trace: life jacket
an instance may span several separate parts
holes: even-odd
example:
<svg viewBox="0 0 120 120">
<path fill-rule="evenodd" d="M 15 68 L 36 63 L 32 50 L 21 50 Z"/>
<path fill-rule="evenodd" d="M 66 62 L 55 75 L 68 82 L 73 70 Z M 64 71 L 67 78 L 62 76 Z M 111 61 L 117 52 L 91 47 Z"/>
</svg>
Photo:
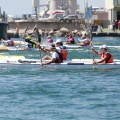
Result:
<svg viewBox="0 0 120 120">
<path fill-rule="evenodd" d="M 12 46 L 14 46 L 15 45 L 13 40 L 10 42 L 12 42 Z"/>
<path fill-rule="evenodd" d="M 36 45 L 34 44 L 34 40 L 29 40 L 28 45 L 29 48 L 36 48 Z"/>
<path fill-rule="evenodd" d="M 110 56 L 102 63 L 113 63 L 114 57 L 108 52 L 104 53 L 101 53 L 101 59 L 102 59 L 108 55 Z"/>
<path fill-rule="evenodd" d="M 25 39 L 32 39 L 31 36 L 28 35 Z"/>
<path fill-rule="evenodd" d="M 74 38 L 70 37 L 72 38 L 69 38 L 70 45 L 71 44 L 75 44 Z"/>
<path fill-rule="evenodd" d="M 57 53 L 59 56 L 59 58 L 56 58 L 55 63 L 62 63 L 63 62 L 63 58 L 61 53 L 57 51 Z"/>
<path fill-rule="evenodd" d="M 66 61 L 67 57 L 68 53 L 66 49 L 66 47 L 62 48 L 60 46 L 62 56 L 64 61 L 65 59 Z"/>
<path fill-rule="evenodd" d="M 89 45 L 91 41 L 89 40 L 85 41 L 87 42 L 83 42 L 83 46 L 88 46 Z"/>
<path fill-rule="evenodd" d="M 28 47 L 31 48 L 36 48 L 36 44 L 34 44 L 34 40 L 32 40 L 31 36 L 27 36 L 25 39 L 26 42 L 28 42 Z"/>
</svg>

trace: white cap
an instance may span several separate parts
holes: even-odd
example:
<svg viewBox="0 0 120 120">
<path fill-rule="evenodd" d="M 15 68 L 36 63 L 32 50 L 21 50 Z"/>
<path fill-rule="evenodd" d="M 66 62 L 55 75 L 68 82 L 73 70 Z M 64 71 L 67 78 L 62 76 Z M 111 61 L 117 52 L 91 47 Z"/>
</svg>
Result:
<svg viewBox="0 0 120 120">
<path fill-rule="evenodd" d="M 108 49 L 107 45 L 102 45 L 100 48 L 100 49 L 105 48 L 103 49 Z"/>
<path fill-rule="evenodd" d="M 57 39 L 56 42 L 57 43 L 61 43 L 63 41 L 61 39 Z"/>
<path fill-rule="evenodd" d="M 47 38 L 51 38 L 50 34 Z"/>
</svg>

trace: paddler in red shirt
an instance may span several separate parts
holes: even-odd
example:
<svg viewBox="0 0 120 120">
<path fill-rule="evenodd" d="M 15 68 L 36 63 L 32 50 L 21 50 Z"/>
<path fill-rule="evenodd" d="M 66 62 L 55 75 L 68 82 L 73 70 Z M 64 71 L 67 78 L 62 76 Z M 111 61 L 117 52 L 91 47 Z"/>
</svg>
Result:
<svg viewBox="0 0 120 120">
<path fill-rule="evenodd" d="M 68 37 L 68 42 L 67 40 L 66 44 L 75 44 L 75 41 L 71 33 Z"/>
<path fill-rule="evenodd" d="M 102 52 L 98 52 L 92 47 L 91 49 L 94 53 L 101 56 L 101 59 L 98 61 L 94 60 L 93 63 L 93 64 L 102 63 L 104 64 L 109 63 L 113 63 L 114 59 L 113 55 L 112 54 L 108 52 L 108 48 L 107 45 L 103 45 L 100 47 L 101 51 Z"/>
<path fill-rule="evenodd" d="M 53 41 L 50 35 L 47 37 L 47 41 L 50 43 L 53 43 Z"/>
<path fill-rule="evenodd" d="M 86 36 L 87 35 L 82 35 L 81 39 L 82 39 L 81 41 L 79 38 L 79 40 L 80 44 L 79 42 L 80 46 L 89 46 L 91 42 Z"/>
</svg>

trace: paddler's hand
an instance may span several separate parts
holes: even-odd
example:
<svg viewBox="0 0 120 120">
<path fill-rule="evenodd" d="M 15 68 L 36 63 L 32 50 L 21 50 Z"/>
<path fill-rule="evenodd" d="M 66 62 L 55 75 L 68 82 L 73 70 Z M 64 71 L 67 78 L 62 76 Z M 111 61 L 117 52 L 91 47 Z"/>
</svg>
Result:
<svg viewBox="0 0 120 120">
<path fill-rule="evenodd" d="M 93 42 L 90 42 L 91 50 L 95 49 L 94 48 L 93 44 L 91 43 Z"/>
<path fill-rule="evenodd" d="M 39 45 L 37 45 L 40 50 L 41 48 L 41 46 Z"/>
<path fill-rule="evenodd" d="M 97 60 L 96 62 L 94 59 L 93 64 L 97 64 Z"/>
<path fill-rule="evenodd" d="M 94 50 L 94 48 L 95 47 L 91 46 L 91 50 Z"/>
<path fill-rule="evenodd" d="M 42 68 L 44 64 L 45 66 L 45 63 L 41 63 L 42 64 L 40 64 Z"/>
<path fill-rule="evenodd" d="M 43 67 L 43 63 L 41 63 L 40 66 Z"/>
</svg>

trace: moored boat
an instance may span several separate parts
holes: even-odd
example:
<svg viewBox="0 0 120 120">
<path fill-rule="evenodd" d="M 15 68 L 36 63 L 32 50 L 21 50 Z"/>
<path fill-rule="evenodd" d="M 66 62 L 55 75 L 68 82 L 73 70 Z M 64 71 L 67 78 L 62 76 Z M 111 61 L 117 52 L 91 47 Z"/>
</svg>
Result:
<svg viewBox="0 0 120 120">
<path fill-rule="evenodd" d="M 8 23 L 6 22 L 0 22 L 0 37 L 3 39 L 7 39 L 7 29 Z"/>
</svg>

